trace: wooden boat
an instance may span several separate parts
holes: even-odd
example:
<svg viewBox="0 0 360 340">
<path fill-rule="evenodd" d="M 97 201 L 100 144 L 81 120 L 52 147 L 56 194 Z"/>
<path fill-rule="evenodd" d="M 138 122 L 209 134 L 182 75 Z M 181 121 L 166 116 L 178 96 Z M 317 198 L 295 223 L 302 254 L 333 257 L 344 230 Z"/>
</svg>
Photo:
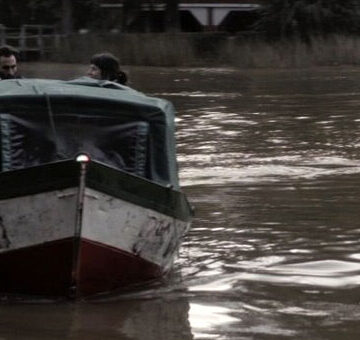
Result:
<svg viewBox="0 0 360 340">
<path fill-rule="evenodd" d="M 146 96 L 129 88 L 109 82 L 82 78 L 70 81 L 30 79 L 8 80 L 0 82 L 0 208 L 0 293 L 68 297 L 82 297 L 129 287 L 158 278 L 170 270 L 182 239 L 189 227 L 192 213 L 186 197 L 179 189 L 175 151 L 173 106 L 167 101 Z"/>
</svg>

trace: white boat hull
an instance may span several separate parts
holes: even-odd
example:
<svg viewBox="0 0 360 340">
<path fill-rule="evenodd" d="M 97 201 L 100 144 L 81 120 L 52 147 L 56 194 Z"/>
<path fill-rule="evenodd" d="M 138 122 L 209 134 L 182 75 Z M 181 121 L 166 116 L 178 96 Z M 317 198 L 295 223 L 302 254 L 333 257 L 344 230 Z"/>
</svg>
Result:
<svg viewBox="0 0 360 340">
<path fill-rule="evenodd" d="M 84 187 L 76 186 L 0 199 L 0 276 L 5 279 L 0 282 L 0 292 L 21 294 L 83 296 L 110 291 L 155 279 L 170 270 L 183 236 L 189 227 L 189 221 L 149 208 L 149 203 L 144 206 L 134 203 L 134 199 L 122 198 L 131 195 L 128 191 L 117 196 L 92 188 L 84 180 Z M 141 198 L 142 194 L 136 190 L 133 195 Z M 27 268 L 20 263 L 27 263 Z M 156 200 L 153 196 L 149 201 Z"/>
</svg>

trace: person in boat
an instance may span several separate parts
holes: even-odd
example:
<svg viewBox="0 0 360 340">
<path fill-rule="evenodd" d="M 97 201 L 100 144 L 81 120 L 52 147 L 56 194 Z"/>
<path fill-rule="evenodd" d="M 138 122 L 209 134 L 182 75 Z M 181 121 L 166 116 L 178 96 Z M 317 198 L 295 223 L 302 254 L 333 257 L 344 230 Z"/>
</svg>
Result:
<svg viewBox="0 0 360 340">
<path fill-rule="evenodd" d="M 111 81 L 116 82 L 122 85 L 126 85 L 127 81 L 127 77 L 126 73 L 121 70 L 120 67 L 119 59 L 114 56 L 113 54 L 109 53 L 100 53 L 94 55 L 90 60 L 90 66 L 88 70 L 87 75 L 92 78 L 102 80 L 107 80 Z"/>
<path fill-rule="evenodd" d="M 2 45 L 4 46 L 0 46 L 0 80 L 11 79 L 22 78 L 18 73 L 18 62 L 19 54 L 18 50 L 11 46 L 7 45 Z"/>
</svg>

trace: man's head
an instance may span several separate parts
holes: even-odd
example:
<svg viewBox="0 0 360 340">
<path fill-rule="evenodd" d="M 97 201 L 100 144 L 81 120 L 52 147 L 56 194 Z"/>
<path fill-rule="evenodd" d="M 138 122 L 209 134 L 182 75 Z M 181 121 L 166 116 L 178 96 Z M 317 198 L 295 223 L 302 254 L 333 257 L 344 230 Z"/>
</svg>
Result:
<svg viewBox="0 0 360 340">
<path fill-rule="evenodd" d="M 0 78 L 3 79 L 11 79 L 16 78 L 17 74 L 17 61 L 18 51 L 12 47 L 10 46 L 1 46 L 0 49 Z"/>
</svg>

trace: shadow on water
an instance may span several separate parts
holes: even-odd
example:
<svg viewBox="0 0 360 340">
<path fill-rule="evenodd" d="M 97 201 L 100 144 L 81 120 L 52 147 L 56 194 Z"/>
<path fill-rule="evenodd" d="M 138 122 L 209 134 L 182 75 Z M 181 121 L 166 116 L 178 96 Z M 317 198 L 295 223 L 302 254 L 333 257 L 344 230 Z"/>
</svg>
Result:
<svg viewBox="0 0 360 340">
<path fill-rule="evenodd" d="M 176 274 L 160 287 L 95 303 L 40 305 L 0 305 L 0 335 L 5 339 L 26 339 L 46 337 L 54 339 L 100 338 L 113 339 L 235 339 L 309 339 L 324 340 L 341 339 L 356 340 L 360 334 L 359 318 L 360 270 L 360 224 L 358 204 L 360 195 L 360 118 L 358 114 L 360 103 L 360 68 L 328 68 L 305 70 L 247 70 L 224 68 L 169 68 L 125 67 L 131 80 L 130 86 L 146 93 L 171 100 L 178 110 L 177 121 L 178 158 L 182 185 L 196 209 L 196 216 L 176 263 Z M 69 79 L 82 75 L 87 65 L 43 64 L 23 64 L 24 75 L 29 76 Z"/>
</svg>

